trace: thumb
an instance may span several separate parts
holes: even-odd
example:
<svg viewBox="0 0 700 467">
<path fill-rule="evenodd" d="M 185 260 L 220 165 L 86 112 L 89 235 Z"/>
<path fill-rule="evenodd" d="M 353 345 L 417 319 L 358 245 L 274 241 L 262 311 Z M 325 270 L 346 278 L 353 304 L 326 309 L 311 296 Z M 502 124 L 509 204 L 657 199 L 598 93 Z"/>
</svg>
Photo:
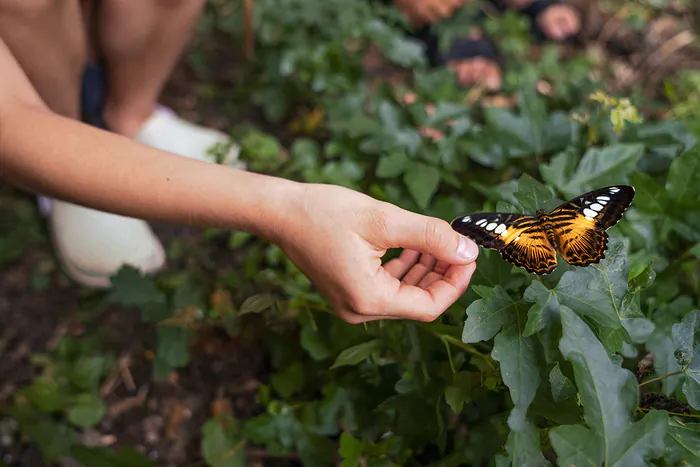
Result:
<svg viewBox="0 0 700 467">
<path fill-rule="evenodd" d="M 389 247 L 400 247 L 415 250 L 432 256 L 437 259 L 453 264 L 466 264 L 475 261 L 479 254 L 478 246 L 471 240 L 454 231 L 449 223 L 440 219 L 404 211 L 395 219 L 391 219 L 387 226 Z"/>
</svg>

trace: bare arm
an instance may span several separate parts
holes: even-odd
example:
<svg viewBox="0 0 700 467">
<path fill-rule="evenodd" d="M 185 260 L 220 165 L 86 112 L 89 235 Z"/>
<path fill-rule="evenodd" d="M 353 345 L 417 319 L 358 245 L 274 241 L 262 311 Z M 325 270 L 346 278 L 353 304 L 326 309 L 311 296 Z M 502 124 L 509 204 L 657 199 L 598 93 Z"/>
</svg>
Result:
<svg viewBox="0 0 700 467">
<path fill-rule="evenodd" d="M 121 136 L 52 114 L 40 100 L 7 49 L 0 44 L 0 178 L 32 191 L 97 209 L 134 217 L 242 230 L 258 234 L 278 244 L 316 285 L 343 319 L 354 323 L 390 317 L 432 321 L 463 294 L 473 273 L 478 252 L 476 245 L 453 231 L 445 221 L 412 213 L 353 191 L 328 185 L 303 184 L 193 160 L 151 148 Z M 383 265 L 381 260 L 388 248 L 407 247 L 402 256 Z"/>
</svg>

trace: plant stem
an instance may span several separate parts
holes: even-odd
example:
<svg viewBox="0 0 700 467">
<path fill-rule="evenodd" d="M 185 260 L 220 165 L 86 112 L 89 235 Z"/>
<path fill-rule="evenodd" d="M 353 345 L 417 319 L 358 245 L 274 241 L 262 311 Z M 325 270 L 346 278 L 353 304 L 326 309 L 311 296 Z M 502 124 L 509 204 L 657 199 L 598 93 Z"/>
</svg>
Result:
<svg viewBox="0 0 700 467">
<path fill-rule="evenodd" d="M 667 413 L 670 415 L 683 417 L 692 418 L 700 418 L 700 415 L 694 414 L 688 414 L 673 412 L 668 411 Z M 643 412 L 648 412 L 652 410 L 651 408 L 644 408 L 638 407 L 638 411 L 639 410 Z"/>
<path fill-rule="evenodd" d="M 647 384 L 657 381 L 662 380 L 669 377 L 681 374 L 684 372 L 681 370 L 655 378 L 652 379 L 639 384 L 639 388 Z"/>
</svg>

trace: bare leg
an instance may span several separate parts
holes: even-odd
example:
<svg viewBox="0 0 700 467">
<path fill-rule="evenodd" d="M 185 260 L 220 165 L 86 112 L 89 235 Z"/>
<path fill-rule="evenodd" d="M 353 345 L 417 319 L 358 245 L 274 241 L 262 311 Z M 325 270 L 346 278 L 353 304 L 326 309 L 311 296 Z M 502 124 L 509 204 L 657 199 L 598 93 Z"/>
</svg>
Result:
<svg viewBox="0 0 700 467">
<path fill-rule="evenodd" d="M 135 136 L 141 126 L 154 111 L 160 93 L 189 39 L 205 0 L 101 0 L 98 24 L 99 49 L 106 65 L 108 90 L 104 114 L 105 122 L 112 131 L 131 137 Z"/>
<path fill-rule="evenodd" d="M 86 37 L 82 14 L 78 0 L 0 0 L 0 35 L 45 103 L 55 112 L 68 117 L 75 118 L 79 117 L 80 98 L 80 83 L 86 57 Z"/>
</svg>

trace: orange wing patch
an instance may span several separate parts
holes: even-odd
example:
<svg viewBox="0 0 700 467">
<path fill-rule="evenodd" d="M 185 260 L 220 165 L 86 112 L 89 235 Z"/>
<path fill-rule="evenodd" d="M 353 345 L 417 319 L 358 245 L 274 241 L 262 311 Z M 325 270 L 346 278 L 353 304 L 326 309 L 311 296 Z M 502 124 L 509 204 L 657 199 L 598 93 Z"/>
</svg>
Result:
<svg viewBox="0 0 700 467">
<path fill-rule="evenodd" d="M 554 222 L 554 234 L 556 238 L 557 248 L 558 252 L 567 263 L 576 266 L 585 266 L 600 262 L 605 256 L 605 251 L 607 246 L 608 236 L 604 230 L 598 230 L 595 221 L 581 214 L 570 220 Z"/>
<path fill-rule="evenodd" d="M 539 275 L 544 275 L 553 272 L 557 265 L 556 251 L 548 240 L 546 235 L 539 224 L 526 228 L 514 229 L 504 238 L 505 245 L 500 251 L 504 259 L 509 262 L 525 269 L 529 272 Z"/>
</svg>

